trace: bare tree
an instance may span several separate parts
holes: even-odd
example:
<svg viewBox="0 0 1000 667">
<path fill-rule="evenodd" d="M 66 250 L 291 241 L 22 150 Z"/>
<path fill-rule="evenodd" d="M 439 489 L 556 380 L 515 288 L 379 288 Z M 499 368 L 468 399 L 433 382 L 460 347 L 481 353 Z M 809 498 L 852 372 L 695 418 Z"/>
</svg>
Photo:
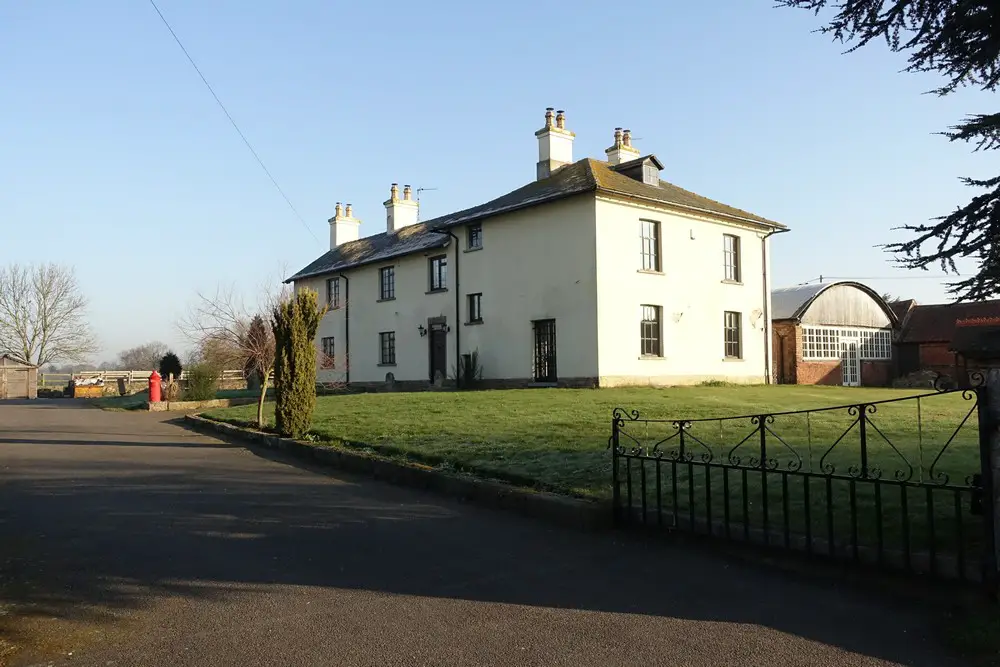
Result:
<svg viewBox="0 0 1000 667">
<path fill-rule="evenodd" d="M 275 306 L 289 296 L 287 288 L 262 287 L 255 303 L 248 304 L 233 286 L 217 288 L 213 295 L 199 293 L 189 311 L 179 324 L 181 330 L 197 347 L 202 359 L 213 361 L 218 366 L 241 368 L 247 377 L 259 383 L 257 421 L 260 428 L 265 425 L 263 409 L 269 379 L 274 367 L 275 351 L 274 337 L 270 326 L 266 326 L 266 319 Z"/>
<path fill-rule="evenodd" d="M 0 353 L 7 353 L 39 366 L 58 360 L 82 362 L 100 349 L 87 321 L 87 300 L 81 292 L 73 268 L 50 263 L 37 265 L 13 264 L 0 268 Z"/>
<path fill-rule="evenodd" d="M 155 370 L 160 360 L 168 350 L 168 346 L 160 341 L 154 341 L 119 352 L 118 370 Z"/>
</svg>

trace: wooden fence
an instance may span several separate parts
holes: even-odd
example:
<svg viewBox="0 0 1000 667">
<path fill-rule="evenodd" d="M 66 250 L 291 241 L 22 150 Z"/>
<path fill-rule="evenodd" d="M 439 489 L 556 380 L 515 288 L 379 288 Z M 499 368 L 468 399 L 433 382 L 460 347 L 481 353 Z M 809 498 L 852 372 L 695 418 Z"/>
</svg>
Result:
<svg viewBox="0 0 1000 667">
<path fill-rule="evenodd" d="M 64 373 L 38 373 L 38 387 L 61 388 L 67 386 L 70 380 L 77 380 L 97 377 L 102 379 L 106 385 L 116 383 L 118 379 L 124 379 L 127 384 L 147 382 L 153 371 L 131 370 L 109 370 L 105 371 L 84 371 L 70 374 Z M 221 382 L 238 381 L 244 379 L 243 370 L 223 370 L 219 378 Z M 187 378 L 187 372 L 183 371 L 178 379 L 183 380 Z"/>
</svg>

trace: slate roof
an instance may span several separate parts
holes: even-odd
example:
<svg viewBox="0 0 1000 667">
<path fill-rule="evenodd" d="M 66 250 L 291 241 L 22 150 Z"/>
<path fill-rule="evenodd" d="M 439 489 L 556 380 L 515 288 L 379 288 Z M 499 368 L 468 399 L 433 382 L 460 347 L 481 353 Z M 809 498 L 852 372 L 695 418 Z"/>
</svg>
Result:
<svg viewBox="0 0 1000 667">
<path fill-rule="evenodd" d="M 701 196 L 662 180 L 659 187 L 642 183 L 617 172 L 607 162 L 586 158 L 564 167 L 548 178 L 533 182 L 495 199 L 480 205 L 403 228 L 393 233 L 384 232 L 343 244 L 325 253 L 284 282 L 345 270 L 447 245 L 449 236 L 440 232 L 452 227 L 589 192 L 600 192 L 628 196 L 713 214 L 775 228 L 786 228 L 781 224 Z"/>
<path fill-rule="evenodd" d="M 986 318 L 1000 316 L 1000 299 L 980 302 L 968 302 L 948 304 L 918 305 L 913 307 L 904 325 L 899 341 L 901 343 L 928 343 L 951 342 L 955 334 L 957 321 L 972 318 Z"/>
<path fill-rule="evenodd" d="M 772 321 L 795 319 L 800 319 L 819 295 L 826 290 L 835 286 L 852 286 L 865 292 L 870 296 L 881 302 L 881 296 L 865 284 L 853 281 L 835 281 L 831 282 L 803 285 L 776 289 L 771 291 L 771 317 Z M 898 320 L 898 316 L 890 308 L 894 321 Z"/>
</svg>

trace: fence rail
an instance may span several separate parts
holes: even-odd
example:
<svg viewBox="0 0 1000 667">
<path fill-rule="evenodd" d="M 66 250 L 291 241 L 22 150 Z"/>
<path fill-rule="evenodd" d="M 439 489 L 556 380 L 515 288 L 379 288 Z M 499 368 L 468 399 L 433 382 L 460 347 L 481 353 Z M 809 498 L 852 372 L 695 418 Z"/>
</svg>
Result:
<svg viewBox="0 0 1000 667">
<path fill-rule="evenodd" d="M 929 393 L 904 398 L 801 411 L 779 411 L 717 419 L 646 419 L 636 410 L 614 409 L 611 438 L 614 516 L 620 525 L 695 532 L 730 540 L 736 540 L 952 578 L 980 581 L 984 571 L 995 571 L 992 546 L 992 505 L 984 500 L 981 427 L 986 388 L 984 384 L 970 389 Z"/>
<path fill-rule="evenodd" d="M 98 371 L 83 371 L 72 373 L 39 373 L 38 378 L 39 387 L 65 387 L 72 380 L 95 378 L 100 378 L 106 383 L 113 383 L 122 378 L 129 384 L 147 382 L 153 370 L 112 370 Z M 219 377 L 219 381 L 235 381 L 244 379 L 244 371 L 236 369 L 222 371 Z M 178 379 L 183 380 L 187 379 L 188 375 L 187 371 L 183 371 Z"/>
</svg>

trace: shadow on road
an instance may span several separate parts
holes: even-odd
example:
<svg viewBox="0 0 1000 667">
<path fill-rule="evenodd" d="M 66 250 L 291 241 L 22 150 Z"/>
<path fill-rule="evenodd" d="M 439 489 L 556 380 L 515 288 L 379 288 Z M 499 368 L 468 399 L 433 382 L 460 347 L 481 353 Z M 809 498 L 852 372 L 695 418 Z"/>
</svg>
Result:
<svg viewBox="0 0 1000 667">
<path fill-rule="evenodd" d="M 724 622 L 764 626 L 858 653 L 910 665 L 940 665 L 938 658 L 924 657 L 916 638 L 905 633 L 922 622 L 908 610 L 870 603 L 855 593 L 823 589 L 769 570 L 731 563 L 704 553 L 606 535 L 579 534 L 373 482 L 319 475 L 226 445 L 198 452 L 182 438 L 135 448 L 135 453 L 103 456 L 85 440 L 42 439 L 26 444 L 16 436 L 1 438 L 0 459 L 6 478 L 0 488 L 0 588 L 5 599 L 26 613 L 80 619 L 98 609 L 129 609 L 151 593 L 217 598 L 237 583 L 242 589 L 283 584 L 377 591 L 386 593 Z M 79 444 L 79 456 L 74 448 L 50 448 L 51 444 Z M 135 446 L 134 440 L 102 443 Z"/>
</svg>

